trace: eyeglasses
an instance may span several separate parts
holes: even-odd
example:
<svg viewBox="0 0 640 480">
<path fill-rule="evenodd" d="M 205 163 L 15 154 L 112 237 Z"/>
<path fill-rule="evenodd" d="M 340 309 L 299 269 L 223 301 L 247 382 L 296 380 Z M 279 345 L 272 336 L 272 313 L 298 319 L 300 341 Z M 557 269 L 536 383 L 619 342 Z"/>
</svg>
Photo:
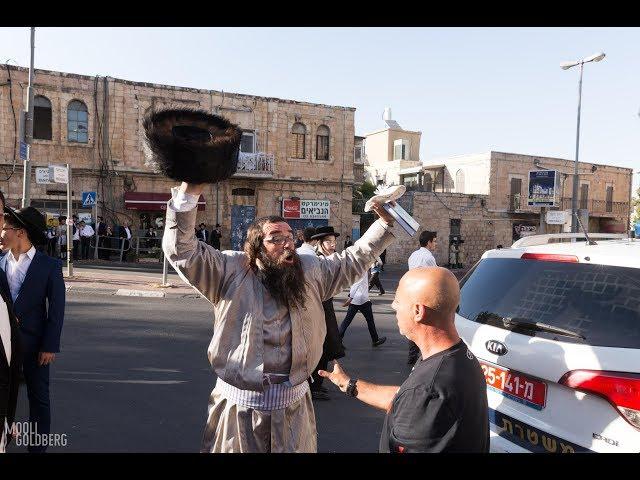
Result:
<svg viewBox="0 0 640 480">
<path fill-rule="evenodd" d="M 333 246 L 337 245 L 337 242 L 335 241 L 324 240 L 322 243 L 329 244 L 327 245 Z"/>
<path fill-rule="evenodd" d="M 14 227 L 2 227 L 1 231 L 2 230 L 22 230 L 22 228 Z"/>
<path fill-rule="evenodd" d="M 275 245 L 282 245 L 288 242 L 295 243 L 293 236 L 289 235 L 290 236 L 274 236 L 270 238 L 265 238 L 264 241 L 268 242 Z"/>
</svg>

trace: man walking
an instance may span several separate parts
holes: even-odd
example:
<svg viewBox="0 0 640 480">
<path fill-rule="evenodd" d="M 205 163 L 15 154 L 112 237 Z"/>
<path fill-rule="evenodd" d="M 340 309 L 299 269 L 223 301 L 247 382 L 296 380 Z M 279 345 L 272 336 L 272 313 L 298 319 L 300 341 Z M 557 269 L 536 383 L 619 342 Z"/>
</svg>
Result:
<svg viewBox="0 0 640 480">
<path fill-rule="evenodd" d="M 209 401 L 208 417 L 201 448 L 204 452 L 316 452 L 317 438 L 314 410 L 307 381 L 321 357 L 326 328 L 322 303 L 361 276 L 379 253 L 394 240 L 392 217 L 378 204 L 374 208 L 380 217 L 354 246 L 332 257 L 298 256 L 294 248 L 295 239 L 291 228 L 282 217 L 260 217 L 249 226 L 243 252 L 219 251 L 193 237 L 197 200 L 206 185 L 183 183 L 172 190 L 172 199 L 168 202 L 163 247 L 166 257 L 182 278 L 210 301 L 215 313 L 214 333 L 208 351 L 208 357 L 217 376 L 216 384 Z"/>
<path fill-rule="evenodd" d="M 209 232 L 207 231 L 205 223 L 200 223 L 199 228 L 196 233 L 196 236 L 200 242 L 201 241 L 207 243 L 209 238 Z"/>
<path fill-rule="evenodd" d="M 436 252 L 437 244 L 437 232 L 428 231 L 424 230 L 419 237 L 419 242 L 420 248 L 412 253 L 408 260 L 408 266 L 409 270 L 422 267 L 433 267 L 438 266 L 432 252 Z M 412 365 L 416 363 L 419 355 L 419 350 L 416 344 L 409 340 L 409 351 L 407 364 Z"/>
<path fill-rule="evenodd" d="M 29 206 L 15 211 L 5 206 L 5 223 L 0 236 L 0 243 L 3 249 L 9 249 L 8 253 L 0 260 L 0 267 L 6 274 L 14 307 L 14 312 L 19 321 L 23 350 L 23 369 L 29 401 L 29 417 L 33 431 L 45 435 L 50 433 L 50 421 L 49 374 L 50 366 L 60 349 L 60 339 L 63 322 L 65 305 L 65 287 L 62 275 L 62 266 L 60 261 L 37 251 L 34 246 L 43 242 L 46 225 L 43 215 L 33 207 Z M 46 446 L 29 444 L 28 448 L 29 452 L 45 452 Z"/>
<path fill-rule="evenodd" d="M 455 312 L 459 303 L 460 295 L 457 279 L 449 270 L 438 267 L 412 269 L 401 278 L 392 306 L 395 310 L 400 333 L 419 345 L 420 360 L 401 386 L 381 386 L 351 377 L 336 362 L 332 372 L 320 371 L 321 375 L 327 377 L 345 393 L 387 413 L 380 438 L 379 451 L 397 453 L 412 452 L 485 453 L 489 452 L 489 434 L 488 409 L 485 378 L 478 361 L 458 334 L 455 325 Z"/>
<path fill-rule="evenodd" d="M 381 345 L 386 341 L 386 337 L 379 337 L 376 328 L 372 308 L 372 303 L 369 299 L 368 288 L 369 288 L 368 273 L 365 273 L 358 281 L 351 286 L 348 300 L 342 305 L 349 307 L 347 313 L 339 328 L 340 337 L 343 338 L 347 329 L 355 316 L 357 312 L 361 312 L 366 320 L 373 347 L 377 347 Z"/>
</svg>

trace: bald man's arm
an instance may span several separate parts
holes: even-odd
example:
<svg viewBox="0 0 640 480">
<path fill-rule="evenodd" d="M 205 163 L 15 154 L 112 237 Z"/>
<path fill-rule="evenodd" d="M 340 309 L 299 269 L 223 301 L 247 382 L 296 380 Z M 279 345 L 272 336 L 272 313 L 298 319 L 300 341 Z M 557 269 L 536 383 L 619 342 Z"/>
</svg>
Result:
<svg viewBox="0 0 640 480">
<path fill-rule="evenodd" d="M 375 384 L 358 379 L 356 384 L 357 394 L 356 398 L 369 405 L 387 412 L 391 409 L 393 399 L 400 387 L 398 386 L 385 386 Z M 324 370 L 318 370 L 319 375 L 327 378 L 339 388 L 342 392 L 346 392 L 350 379 L 349 375 L 343 370 L 337 361 L 335 361 L 333 371 L 329 372 Z"/>
</svg>

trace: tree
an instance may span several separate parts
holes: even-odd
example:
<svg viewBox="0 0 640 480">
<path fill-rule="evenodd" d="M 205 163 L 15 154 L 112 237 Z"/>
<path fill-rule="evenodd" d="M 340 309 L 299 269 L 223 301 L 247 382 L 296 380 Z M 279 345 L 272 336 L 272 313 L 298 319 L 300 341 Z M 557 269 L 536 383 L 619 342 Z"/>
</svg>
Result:
<svg viewBox="0 0 640 480">
<path fill-rule="evenodd" d="M 632 199 L 632 223 L 635 223 L 640 222 L 640 186 L 636 192 L 636 194 Z"/>
<path fill-rule="evenodd" d="M 374 184 L 369 181 L 365 180 L 362 184 L 358 186 L 354 186 L 354 198 L 361 198 L 366 200 L 374 196 L 376 188 L 377 188 Z"/>
</svg>

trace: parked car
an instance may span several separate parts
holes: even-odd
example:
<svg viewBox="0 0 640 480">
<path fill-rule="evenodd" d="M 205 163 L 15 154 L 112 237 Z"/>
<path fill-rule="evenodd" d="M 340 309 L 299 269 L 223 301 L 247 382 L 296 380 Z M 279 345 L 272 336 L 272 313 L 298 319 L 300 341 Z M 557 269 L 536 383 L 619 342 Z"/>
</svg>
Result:
<svg viewBox="0 0 640 480">
<path fill-rule="evenodd" d="M 492 452 L 640 452 L 640 241 L 619 235 L 590 234 L 587 242 L 584 234 L 553 234 L 525 237 L 509 248 L 488 251 L 461 281 L 461 300 L 456 319 L 458 331 L 480 362 L 486 377 Z"/>
</svg>

